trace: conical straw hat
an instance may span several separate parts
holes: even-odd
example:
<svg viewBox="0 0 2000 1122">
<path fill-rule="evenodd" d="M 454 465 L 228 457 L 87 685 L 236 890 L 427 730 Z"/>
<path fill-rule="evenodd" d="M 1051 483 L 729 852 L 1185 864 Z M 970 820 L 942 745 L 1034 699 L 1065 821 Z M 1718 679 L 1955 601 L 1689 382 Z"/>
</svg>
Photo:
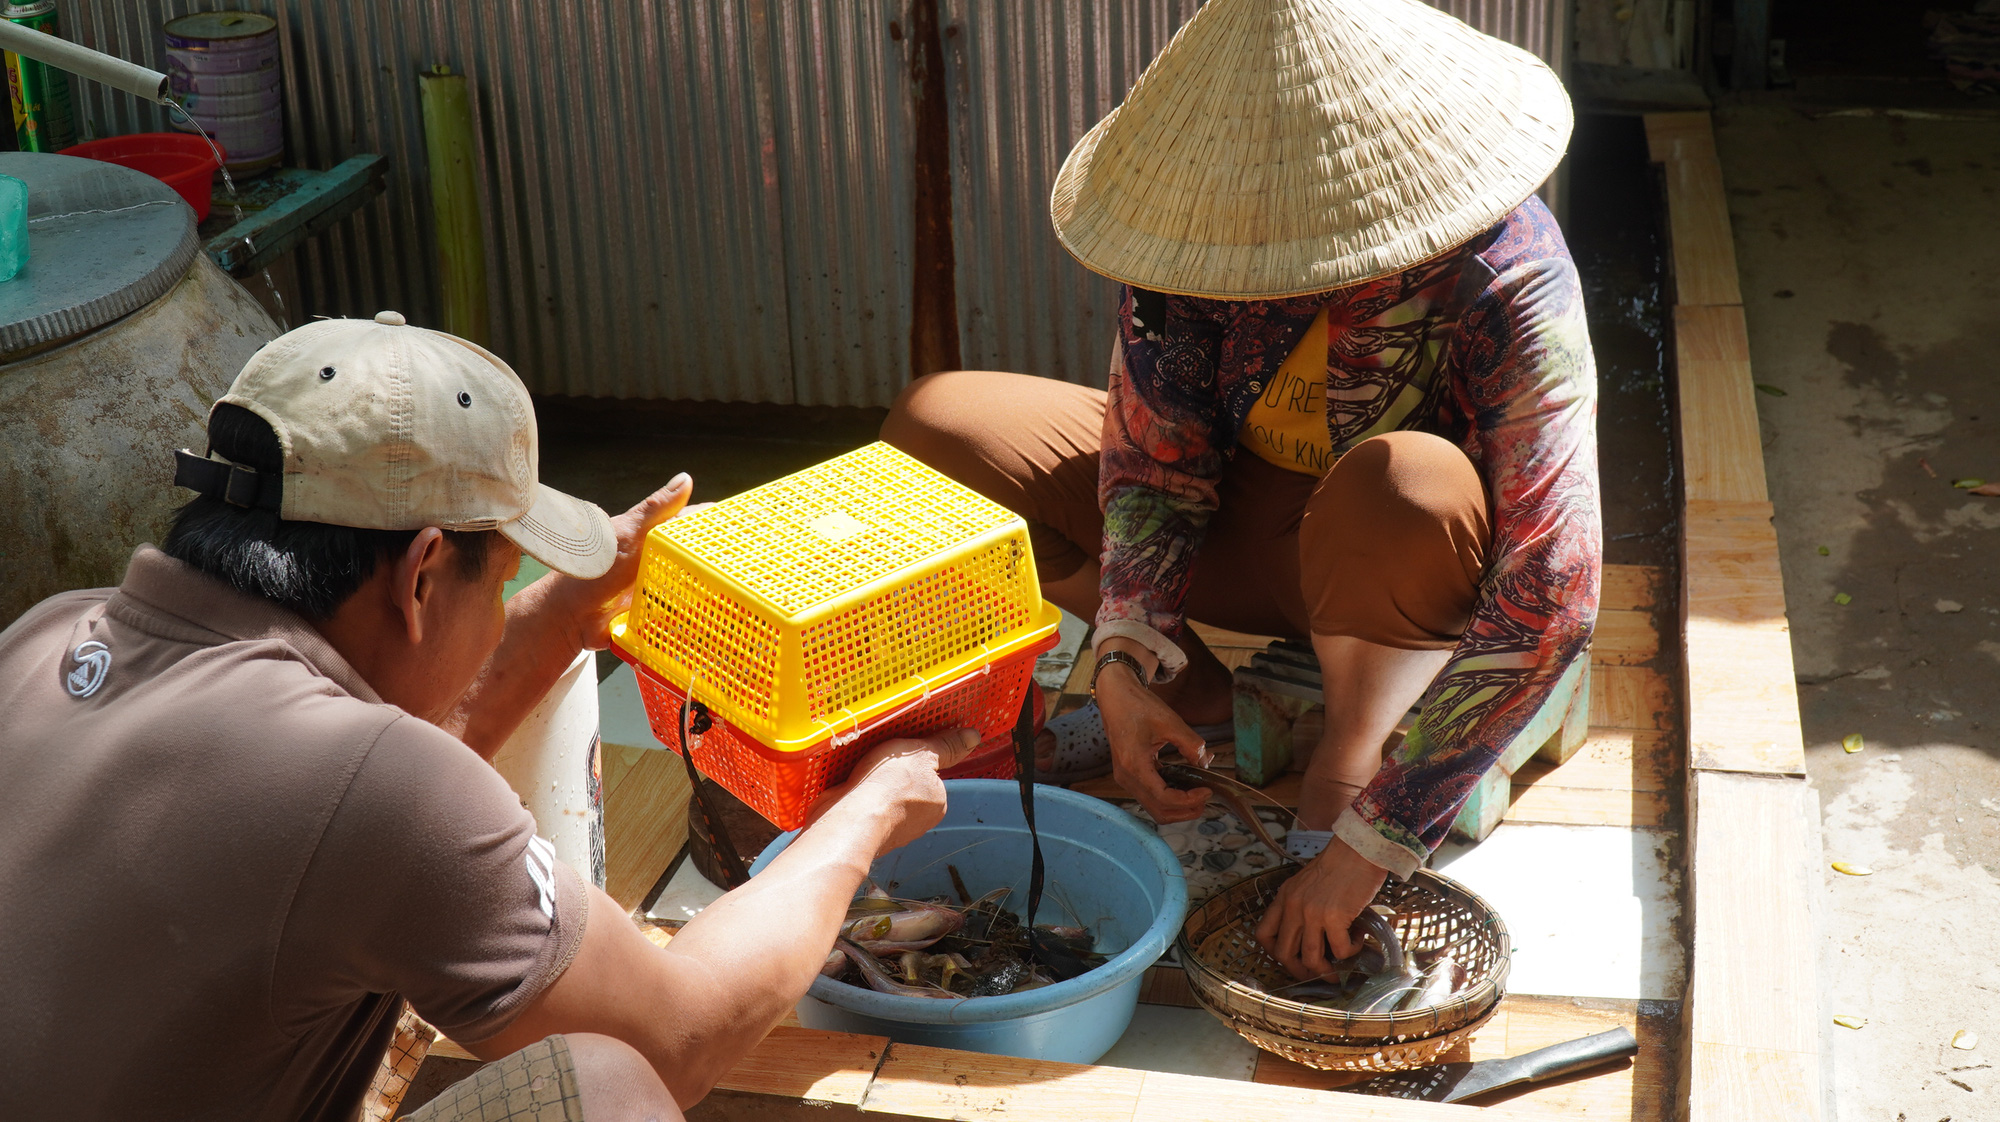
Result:
<svg viewBox="0 0 2000 1122">
<path fill-rule="evenodd" d="M 1148 67 L 1125 100 L 1075 145 L 1057 177 L 1050 204 L 1055 229 L 1064 246 L 1089 269 L 1144 289 L 1246 300 L 1317 292 L 1372 280 L 1435 256 L 1487 229 L 1528 197 L 1556 168 L 1568 143 L 1573 113 L 1559 80 L 1539 59 L 1415 0 L 1209 0 Z"/>
</svg>

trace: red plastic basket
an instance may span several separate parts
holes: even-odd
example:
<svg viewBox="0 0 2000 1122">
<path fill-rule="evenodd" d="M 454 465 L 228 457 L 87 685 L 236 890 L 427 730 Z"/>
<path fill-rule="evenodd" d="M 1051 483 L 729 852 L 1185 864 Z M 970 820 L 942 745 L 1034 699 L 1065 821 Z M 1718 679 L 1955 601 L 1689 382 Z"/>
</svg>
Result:
<svg viewBox="0 0 2000 1122">
<path fill-rule="evenodd" d="M 957 764 L 940 772 L 941 777 L 948 779 L 990 778 L 995 779 L 1014 779 L 1017 774 L 1016 759 L 1011 722 L 1009 727 L 997 735 L 985 740 Z M 1033 687 L 1033 724 L 1037 731 L 1045 722 L 1045 702 L 1043 690 Z"/>
<path fill-rule="evenodd" d="M 1038 656 L 1057 645 L 1053 632 L 1044 640 L 938 686 L 924 696 L 859 727 L 844 731 L 803 750 L 783 751 L 766 746 L 713 713 L 709 730 L 693 735 L 693 760 L 700 770 L 781 829 L 801 827 L 811 806 L 824 792 L 846 780 L 855 762 L 870 749 L 890 739 L 928 736 L 958 728 L 974 728 L 982 738 L 982 746 L 950 773 L 952 777 L 1012 777 L 1015 773 L 1011 751 L 990 753 L 993 740 L 1007 741 L 1019 713 L 1023 691 L 1030 687 Z M 616 642 L 612 649 L 634 668 L 653 734 L 670 749 L 682 752 L 681 711 L 686 692 L 649 670 Z M 964 770 L 977 762 L 981 769 L 975 774 Z"/>
</svg>

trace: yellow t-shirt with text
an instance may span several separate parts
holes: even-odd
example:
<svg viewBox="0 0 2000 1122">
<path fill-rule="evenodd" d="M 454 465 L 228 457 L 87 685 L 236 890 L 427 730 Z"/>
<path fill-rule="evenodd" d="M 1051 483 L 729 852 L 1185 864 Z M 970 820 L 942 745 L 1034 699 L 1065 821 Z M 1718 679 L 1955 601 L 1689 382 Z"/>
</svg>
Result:
<svg viewBox="0 0 2000 1122">
<path fill-rule="evenodd" d="M 1328 310 L 1323 306 L 1303 337 L 1270 380 L 1263 393 L 1247 414 L 1239 438 L 1241 444 L 1264 460 L 1280 468 L 1318 476 L 1331 468 L 1334 458 L 1325 410 L 1328 343 Z"/>
</svg>

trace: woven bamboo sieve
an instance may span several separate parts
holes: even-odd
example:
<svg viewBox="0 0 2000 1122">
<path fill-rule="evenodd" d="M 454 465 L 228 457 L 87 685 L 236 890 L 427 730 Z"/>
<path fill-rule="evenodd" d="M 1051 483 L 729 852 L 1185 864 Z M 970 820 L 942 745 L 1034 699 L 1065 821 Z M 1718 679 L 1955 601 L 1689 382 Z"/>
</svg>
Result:
<svg viewBox="0 0 2000 1122">
<path fill-rule="evenodd" d="M 1406 882 L 1388 881 L 1373 902 L 1397 913 L 1392 924 L 1407 953 L 1445 951 L 1469 972 L 1467 987 L 1433 1008 L 1406 1012 L 1359 1014 L 1283 999 L 1237 980 L 1248 978 L 1265 987 L 1280 987 L 1293 979 L 1254 939 L 1252 931 L 1281 884 L 1298 870 L 1286 865 L 1248 878 L 1217 894 L 1187 916 L 1176 945 L 1192 991 L 1201 1004 L 1256 1046 L 1311 1066 L 1332 1070 L 1400 1070 L 1435 1061 L 1491 1015 L 1503 992 L 1510 962 L 1510 942 L 1503 921 L 1482 899 L 1459 884 L 1425 869 Z"/>
</svg>

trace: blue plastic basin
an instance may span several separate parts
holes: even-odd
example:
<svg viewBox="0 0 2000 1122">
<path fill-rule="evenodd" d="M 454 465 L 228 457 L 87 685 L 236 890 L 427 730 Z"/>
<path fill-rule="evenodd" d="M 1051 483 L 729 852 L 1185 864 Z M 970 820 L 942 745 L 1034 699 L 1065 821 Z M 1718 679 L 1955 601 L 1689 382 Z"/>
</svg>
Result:
<svg viewBox="0 0 2000 1122">
<path fill-rule="evenodd" d="M 1185 916 L 1187 897 L 1180 865 L 1168 845 L 1119 807 L 1091 797 L 1044 785 L 1037 790 L 1036 811 L 1046 871 L 1039 923 L 1088 925 L 1096 937 L 1096 949 L 1113 956 L 1107 964 L 1074 979 L 1023 993 L 958 1000 L 914 998 L 887 994 L 819 978 L 796 1010 L 807 1027 L 884 1036 L 905 1043 L 1076 1063 L 1094 1063 L 1124 1034 L 1133 1014 L 1144 972 L 1165 951 Z M 876 861 L 871 875 L 898 897 L 956 896 L 946 866 L 954 865 L 975 897 L 1006 884 L 1016 889 L 1004 906 L 1022 912 L 1031 855 L 1016 782 L 970 778 L 946 782 L 949 808 L 937 829 Z M 798 835 L 796 831 L 779 836 L 752 864 L 752 875 L 760 871 Z"/>
</svg>

